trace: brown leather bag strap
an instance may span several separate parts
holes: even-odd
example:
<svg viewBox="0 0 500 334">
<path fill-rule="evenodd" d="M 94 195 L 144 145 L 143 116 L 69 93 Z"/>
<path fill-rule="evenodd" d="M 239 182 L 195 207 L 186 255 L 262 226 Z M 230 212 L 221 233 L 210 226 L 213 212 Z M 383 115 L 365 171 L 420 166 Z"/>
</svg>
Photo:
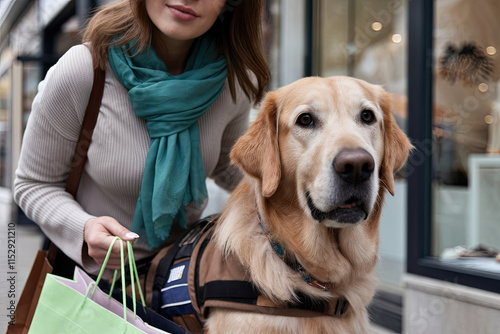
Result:
<svg viewBox="0 0 500 334">
<path fill-rule="evenodd" d="M 90 144 L 92 136 L 97 120 L 103 94 L 105 79 L 105 71 L 99 68 L 94 69 L 94 76 L 93 85 L 85 114 L 79 136 L 66 186 L 66 191 L 75 197 L 79 186 L 80 181 L 87 158 L 87 154 Z"/>
<path fill-rule="evenodd" d="M 99 68 L 94 70 L 94 74 L 93 85 L 82 124 L 73 159 L 71 168 L 66 185 L 66 191 L 75 197 L 77 192 L 85 163 L 87 159 L 87 154 L 93 132 L 96 124 L 104 89 L 105 79 L 105 71 Z M 48 252 L 47 257 L 49 262 L 53 267 L 53 274 L 68 278 L 72 278 L 76 263 L 60 250 L 52 241 L 48 240 Z"/>
</svg>

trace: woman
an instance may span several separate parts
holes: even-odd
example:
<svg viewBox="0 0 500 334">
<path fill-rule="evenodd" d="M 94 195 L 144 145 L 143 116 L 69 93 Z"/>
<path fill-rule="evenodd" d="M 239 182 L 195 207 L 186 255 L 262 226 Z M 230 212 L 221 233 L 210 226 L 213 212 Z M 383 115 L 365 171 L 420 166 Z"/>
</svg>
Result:
<svg viewBox="0 0 500 334">
<path fill-rule="evenodd" d="M 261 98 L 270 76 L 263 54 L 261 37 L 262 1 L 192 0 L 123 0 L 101 9 L 90 21 L 84 35 L 84 44 L 73 47 L 50 69 L 35 98 L 26 131 L 16 177 L 14 194 L 16 201 L 23 210 L 59 248 L 88 272 L 95 273 L 102 263 L 113 236 L 118 236 L 125 240 L 134 240 L 135 258 L 145 258 L 160 247 L 173 241 L 180 231 L 199 217 L 206 202 L 205 176 L 210 176 L 225 189 L 231 190 L 241 178 L 239 172 L 230 165 L 228 154 L 234 141 L 246 130 L 250 106 Z M 79 131 L 92 86 L 94 65 L 106 69 L 104 94 L 76 201 L 64 189 Z M 119 265 L 119 245 L 115 245 L 108 265 L 112 268 Z"/>
</svg>

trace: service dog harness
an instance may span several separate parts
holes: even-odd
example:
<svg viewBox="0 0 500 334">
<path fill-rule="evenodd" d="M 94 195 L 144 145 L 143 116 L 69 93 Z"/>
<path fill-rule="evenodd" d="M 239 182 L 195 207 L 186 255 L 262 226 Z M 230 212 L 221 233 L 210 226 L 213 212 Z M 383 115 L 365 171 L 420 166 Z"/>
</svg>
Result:
<svg viewBox="0 0 500 334">
<path fill-rule="evenodd" d="M 203 328 L 203 323 L 207 316 L 210 308 L 215 307 L 282 316 L 303 317 L 333 316 L 342 317 L 347 313 L 349 304 L 345 298 L 334 298 L 327 300 L 315 300 L 304 294 L 298 293 L 298 302 L 280 307 L 259 292 L 242 266 L 233 256 L 224 256 L 211 240 L 214 224 L 208 220 L 202 220 L 197 223 L 175 244 L 160 251 L 153 261 L 146 280 L 146 295 L 147 303 L 156 311 L 192 332 L 200 332 Z M 308 276 L 309 284 L 325 290 L 326 286 L 315 286 L 316 282 Z"/>
</svg>

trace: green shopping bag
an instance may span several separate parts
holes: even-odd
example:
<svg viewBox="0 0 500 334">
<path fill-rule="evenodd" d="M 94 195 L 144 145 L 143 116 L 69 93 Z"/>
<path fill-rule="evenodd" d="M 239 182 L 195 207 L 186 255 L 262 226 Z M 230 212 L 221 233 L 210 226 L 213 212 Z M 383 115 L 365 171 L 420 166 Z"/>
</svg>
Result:
<svg viewBox="0 0 500 334">
<path fill-rule="evenodd" d="M 75 278 L 71 280 L 50 274 L 46 277 L 33 319 L 28 334 L 47 333 L 66 333 L 75 334 L 86 333 L 90 334 L 103 333 L 111 334 L 118 333 L 125 333 L 129 334 L 142 333 L 160 334 L 165 332 L 148 325 L 135 315 L 135 288 L 132 289 L 132 295 L 134 310 L 130 310 L 123 304 L 110 297 L 114 286 L 117 270 L 114 276 L 111 291 L 109 295 L 104 294 L 97 286 L 103 274 L 114 244 L 118 240 L 120 240 L 121 268 L 121 279 L 123 296 L 122 300 L 126 301 L 125 294 L 126 287 L 125 278 L 125 266 L 123 242 L 116 236 L 110 247 L 98 277 L 95 282 L 79 268 L 75 268 Z M 132 287 L 139 280 L 133 256 L 131 243 L 127 242 Z M 139 283 L 137 285 L 144 306 L 144 299 Z"/>
</svg>

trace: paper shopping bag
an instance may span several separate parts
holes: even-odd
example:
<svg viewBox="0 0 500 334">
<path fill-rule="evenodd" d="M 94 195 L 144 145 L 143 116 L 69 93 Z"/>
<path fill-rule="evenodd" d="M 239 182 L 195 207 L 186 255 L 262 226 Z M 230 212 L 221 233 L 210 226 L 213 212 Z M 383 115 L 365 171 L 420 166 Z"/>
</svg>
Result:
<svg viewBox="0 0 500 334">
<path fill-rule="evenodd" d="M 168 333 L 143 323 L 141 318 L 137 317 L 134 311 L 103 293 L 97 286 L 101 278 L 112 248 L 114 241 L 110 247 L 108 254 L 99 274 L 97 281 L 93 281 L 88 275 L 79 268 L 75 268 L 75 273 L 73 281 L 68 279 L 51 274 L 47 275 L 30 328 L 28 333 L 69 333 L 73 334 L 88 333 L 125 333 L 129 334 L 142 333 L 161 334 Z M 125 289 L 123 243 L 118 237 L 114 240 L 120 240 L 122 261 L 121 269 L 122 273 L 122 287 Z M 131 272 L 135 269 L 131 244 L 129 243 L 129 255 Z M 132 285 L 134 275 L 132 274 Z"/>
<path fill-rule="evenodd" d="M 136 301 L 136 309 L 137 315 L 145 322 L 149 325 L 167 332 L 173 334 L 189 334 L 193 332 L 191 332 L 174 322 L 157 313 L 149 307 L 145 307 L 138 301 Z M 122 292 L 119 288 L 112 291 L 112 297 L 121 303 L 122 300 Z M 126 298 L 126 305 L 130 308 L 133 304 L 133 300 L 127 293 Z M 103 291 L 109 291 L 109 287 L 104 286 Z M 98 286 L 101 287 L 101 284 Z"/>
<path fill-rule="evenodd" d="M 9 323 L 6 334 L 26 334 L 30 326 L 44 282 L 46 275 L 52 272 L 52 267 L 47 258 L 47 252 L 39 250 L 35 258 L 34 262 L 27 280 L 17 305 L 15 310 L 14 317 Z"/>
</svg>

